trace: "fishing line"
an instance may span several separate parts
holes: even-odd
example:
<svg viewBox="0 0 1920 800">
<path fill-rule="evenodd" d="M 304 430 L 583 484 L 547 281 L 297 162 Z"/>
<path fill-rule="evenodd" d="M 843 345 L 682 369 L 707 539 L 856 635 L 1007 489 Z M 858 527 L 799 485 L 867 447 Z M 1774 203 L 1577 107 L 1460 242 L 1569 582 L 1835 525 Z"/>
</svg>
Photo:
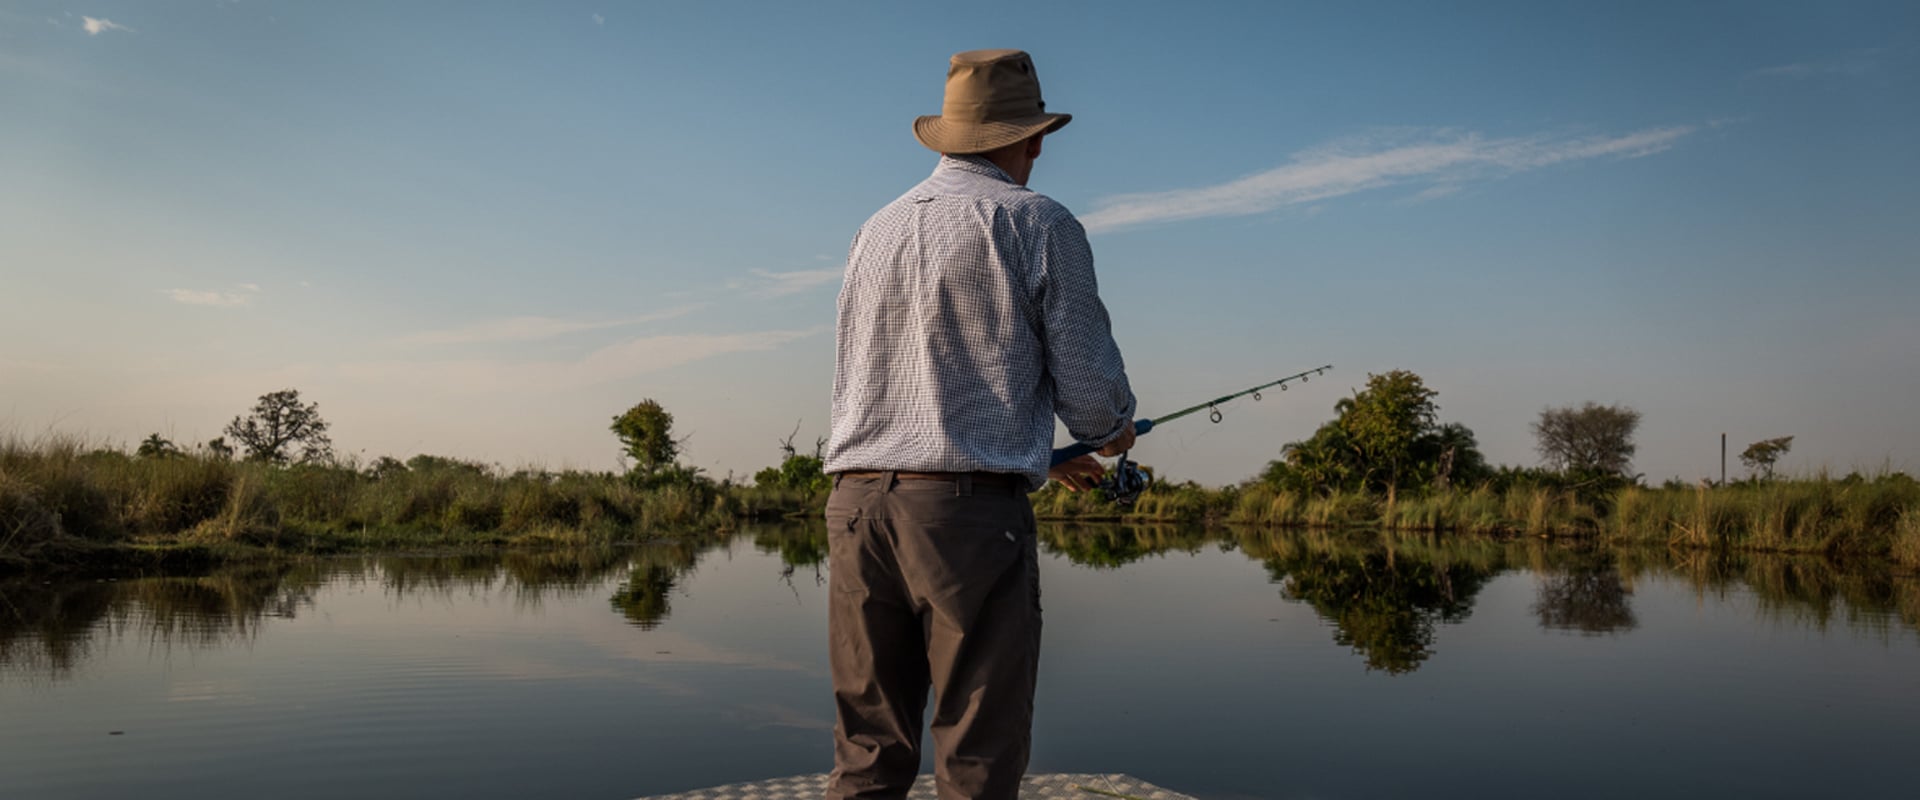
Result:
<svg viewBox="0 0 1920 800">
<path fill-rule="evenodd" d="M 1308 383 L 1311 377 L 1320 375 L 1332 369 L 1332 364 L 1294 374 L 1226 395 L 1155 418 L 1134 420 L 1135 436 L 1144 436 L 1157 426 L 1205 410 L 1210 421 L 1216 424 L 1221 423 L 1226 416 L 1220 407 L 1240 397 L 1252 396 L 1256 402 L 1263 399 L 1263 390 L 1275 388 L 1284 393 L 1291 382 Z M 1100 486 L 1106 496 L 1122 508 L 1129 508 L 1137 498 L 1151 483 L 1151 477 L 1137 467 L 1124 451 Z M 1095 451 L 1095 446 L 1077 443 L 1054 451 L 1049 465 L 1056 466 Z"/>
</svg>

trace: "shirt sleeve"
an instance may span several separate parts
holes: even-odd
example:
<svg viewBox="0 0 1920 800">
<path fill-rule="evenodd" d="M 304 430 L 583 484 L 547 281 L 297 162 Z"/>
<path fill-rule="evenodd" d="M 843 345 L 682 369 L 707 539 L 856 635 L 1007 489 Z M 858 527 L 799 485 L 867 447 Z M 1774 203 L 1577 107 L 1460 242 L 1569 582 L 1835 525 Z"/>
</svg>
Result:
<svg viewBox="0 0 1920 800">
<path fill-rule="evenodd" d="M 1041 283 L 1039 296 L 1047 372 L 1054 386 L 1056 413 L 1076 441 L 1099 447 L 1118 437 L 1136 408 L 1119 349 L 1112 337 L 1108 312 L 1099 297 L 1091 250 L 1082 225 L 1069 216 L 1047 226 L 1039 249 Z"/>
</svg>

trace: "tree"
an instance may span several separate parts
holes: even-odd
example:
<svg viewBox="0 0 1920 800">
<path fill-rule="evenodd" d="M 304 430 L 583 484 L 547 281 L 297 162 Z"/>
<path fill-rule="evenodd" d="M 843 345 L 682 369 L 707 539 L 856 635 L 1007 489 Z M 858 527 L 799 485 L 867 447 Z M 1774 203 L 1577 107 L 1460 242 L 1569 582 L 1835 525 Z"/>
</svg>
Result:
<svg viewBox="0 0 1920 800">
<path fill-rule="evenodd" d="M 1382 375 L 1370 374 L 1366 389 L 1341 402 L 1345 407 L 1339 422 L 1347 432 L 1351 447 L 1362 457 L 1367 483 L 1385 487 L 1390 503 L 1405 471 L 1410 465 L 1416 441 L 1436 425 L 1438 407 L 1432 400 L 1438 393 L 1426 387 L 1419 375 L 1403 370 L 1395 370 Z"/>
<path fill-rule="evenodd" d="M 1773 477 L 1775 463 L 1790 450 L 1793 436 L 1786 436 L 1752 443 L 1738 456 L 1753 477 L 1763 480 L 1769 480 Z"/>
<path fill-rule="evenodd" d="M 1420 482 L 1442 491 L 1458 485 L 1472 486 L 1484 482 L 1494 474 L 1477 445 L 1477 440 L 1472 430 L 1460 423 L 1445 423 L 1425 433 L 1415 440 L 1412 452 L 1414 465 L 1419 469 Z"/>
<path fill-rule="evenodd" d="M 375 480 L 383 480 L 407 473 L 409 470 L 406 464 L 391 456 L 384 455 L 376 459 L 374 463 L 367 468 L 366 472 L 367 476 Z"/>
<path fill-rule="evenodd" d="M 162 437 L 156 432 L 142 441 L 137 450 L 136 455 L 141 458 L 167 458 L 181 455 L 179 448 L 172 442 Z"/>
<path fill-rule="evenodd" d="M 614 418 L 610 428 L 622 443 L 624 452 L 633 460 L 635 472 L 649 476 L 673 465 L 680 451 L 681 443 L 671 437 L 673 416 L 654 400 L 646 399 Z"/>
<path fill-rule="evenodd" d="M 1491 475 L 1471 430 L 1459 423 L 1437 424 L 1436 391 L 1426 387 L 1420 376 L 1402 369 L 1370 376 L 1366 388 L 1335 403 L 1336 418 L 1322 425 L 1310 438 L 1284 445 L 1281 461 L 1271 462 L 1262 480 L 1282 490 L 1323 492 L 1365 490 L 1385 493 L 1391 503 L 1399 490 L 1430 486 L 1437 489 L 1483 481 Z"/>
<path fill-rule="evenodd" d="M 246 459 L 277 464 L 325 461 L 332 456 L 331 443 L 326 433 L 329 426 L 319 415 L 317 403 L 302 405 L 297 389 L 286 389 L 262 395 L 247 416 L 234 418 L 223 432 L 238 442 L 244 450 Z"/>
<path fill-rule="evenodd" d="M 224 461 L 233 459 L 234 450 L 227 442 L 224 437 L 216 437 L 205 444 L 206 449 L 211 456 Z"/>
<path fill-rule="evenodd" d="M 827 491 L 831 488 L 830 480 L 823 470 L 823 452 L 826 438 L 817 438 L 811 454 L 800 454 L 793 443 L 799 429 L 797 424 L 795 430 L 779 443 L 784 458 L 779 466 L 764 468 L 754 475 L 754 483 L 759 486 L 802 490 L 812 493 Z"/>
<path fill-rule="evenodd" d="M 1636 447 L 1632 439 L 1642 415 L 1628 406 L 1603 406 L 1588 402 L 1578 408 L 1569 407 L 1544 409 L 1531 427 L 1537 439 L 1536 448 L 1548 466 L 1564 472 L 1598 477 L 1627 478 Z"/>
</svg>

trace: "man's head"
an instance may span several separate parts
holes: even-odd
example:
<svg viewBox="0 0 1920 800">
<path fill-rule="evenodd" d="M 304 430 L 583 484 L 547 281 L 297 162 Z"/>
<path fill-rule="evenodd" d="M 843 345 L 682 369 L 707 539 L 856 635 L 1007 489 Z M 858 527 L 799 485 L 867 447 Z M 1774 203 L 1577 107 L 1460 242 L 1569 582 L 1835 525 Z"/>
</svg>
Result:
<svg viewBox="0 0 1920 800">
<path fill-rule="evenodd" d="M 951 58 L 941 115 L 919 117 L 914 124 L 915 137 L 925 146 L 944 155 L 1005 153 L 1010 157 L 1024 158 L 1030 168 L 1031 160 L 1039 154 L 1039 137 L 1063 127 L 1072 119 L 1070 114 L 1047 113 L 1030 55 L 1020 50 L 981 50 L 958 53 Z M 1026 148 L 1015 151 L 1013 146 L 1026 143 Z M 1001 158 L 990 156 L 998 164 Z"/>
<path fill-rule="evenodd" d="M 1024 140 L 989 151 L 976 154 L 991 161 L 1008 174 L 1017 185 L 1026 185 L 1030 177 L 1033 164 L 1042 151 L 1042 141 L 1046 134 L 1041 133 Z"/>
</svg>

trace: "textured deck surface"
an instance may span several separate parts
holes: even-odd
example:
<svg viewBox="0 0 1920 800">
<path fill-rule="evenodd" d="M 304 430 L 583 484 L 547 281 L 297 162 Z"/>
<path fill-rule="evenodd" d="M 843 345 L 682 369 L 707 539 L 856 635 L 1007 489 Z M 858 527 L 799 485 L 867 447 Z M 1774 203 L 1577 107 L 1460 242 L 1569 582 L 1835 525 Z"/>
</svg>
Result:
<svg viewBox="0 0 1920 800">
<path fill-rule="evenodd" d="M 1102 800 L 1116 795 L 1147 800 L 1195 800 L 1189 796 L 1169 791 L 1121 774 L 1048 774 L 1026 776 L 1020 795 L 1023 800 Z M 683 793 L 653 796 L 641 800 L 820 800 L 826 787 L 827 775 L 817 774 L 722 786 Z M 908 800 L 937 800 L 933 776 L 923 775 L 915 784 Z"/>
</svg>

